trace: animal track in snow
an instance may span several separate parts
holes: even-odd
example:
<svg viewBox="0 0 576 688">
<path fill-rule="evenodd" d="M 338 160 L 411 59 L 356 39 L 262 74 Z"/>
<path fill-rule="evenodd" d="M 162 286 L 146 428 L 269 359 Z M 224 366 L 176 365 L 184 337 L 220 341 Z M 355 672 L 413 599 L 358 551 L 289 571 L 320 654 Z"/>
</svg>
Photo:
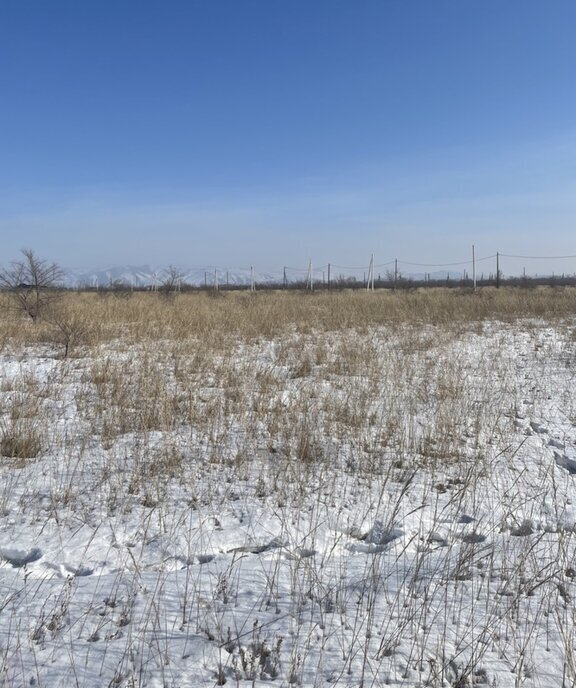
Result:
<svg viewBox="0 0 576 688">
<path fill-rule="evenodd" d="M 568 471 L 569 475 L 576 475 L 576 460 L 572 459 L 564 452 L 565 448 L 565 442 L 553 437 L 549 437 L 547 438 L 542 438 L 543 444 L 546 447 L 552 448 L 556 465 Z M 542 435 L 548 435 L 550 430 L 544 425 L 534 421 L 529 421 L 529 434 L 534 433 Z"/>
<path fill-rule="evenodd" d="M 364 553 L 378 553 L 384 551 L 391 542 L 404 534 L 402 530 L 398 528 L 387 528 L 380 520 L 376 520 L 372 528 L 364 535 L 360 535 L 359 539 L 364 541 L 360 543 L 351 543 L 345 546 L 350 551 Z"/>
<path fill-rule="evenodd" d="M 548 432 L 548 428 L 547 428 L 543 425 L 534 421 L 530 421 L 529 425 L 533 432 L 537 434 L 547 434 Z"/>
<path fill-rule="evenodd" d="M 42 557 L 42 552 L 39 548 L 35 547 L 27 549 L 22 549 L 14 547 L 0 547 L 0 558 L 8 562 L 15 568 L 21 567 L 38 560 Z"/>
<path fill-rule="evenodd" d="M 45 562 L 43 566 L 54 571 L 62 578 L 75 577 L 84 577 L 92 575 L 94 573 L 94 569 L 83 565 L 73 566 L 67 563 L 57 564 L 49 562 Z"/>
<path fill-rule="evenodd" d="M 272 540 L 260 542 L 256 542 L 243 546 L 233 548 L 227 551 L 230 552 L 238 552 L 254 554 L 259 554 L 274 549 L 285 546 L 285 543 L 279 538 L 273 538 Z"/>
<path fill-rule="evenodd" d="M 565 469 L 572 475 L 576 475 L 576 461 L 569 458 L 566 454 L 562 454 L 555 451 L 554 456 L 555 461 L 558 466 Z"/>
</svg>

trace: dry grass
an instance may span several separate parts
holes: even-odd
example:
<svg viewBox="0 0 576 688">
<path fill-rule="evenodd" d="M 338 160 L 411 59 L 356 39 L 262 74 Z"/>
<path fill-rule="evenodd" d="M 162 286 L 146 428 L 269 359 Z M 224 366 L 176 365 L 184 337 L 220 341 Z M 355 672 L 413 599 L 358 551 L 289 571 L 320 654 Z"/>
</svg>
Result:
<svg viewBox="0 0 576 688">
<path fill-rule="evenodd" d="M 140 342 L 148 340 L 183 340 L 200 338 L 214 346 L 225 346 L 227 338 L 233 336 L 246 338 L 269 337 L 293 330 L 303 333 L 365 328 L 374 325 L 389 325 L 401 323 L 445 325 L 478 322 L 488 319 L 509 322 L 519 318 L 545 317 L 549 319 L 569 317 L 576 313 L 576 288 L 539 287 L 532 289 L 508 288 L 486 288 L 474 293 L 469 290 L 436 288 L 408 291 L 383 291 L 372 294 L 356 291 L 308 294 L 295 292 L 222 293 L 217 298 L 208 293 L 179 294 L 169 301 L 153 293 L 139 293 L 128 299 L 90 293 L 70 293 L 44 322 L 36 325 L 18 314 L 2 308 L 1 303 L 5 296 L 0 295 L 0 311 L 4 312 L 0 325 L 0 341 L 53 341 L 64 345 L 71 341 L 76 346 L 121 338 Z"/>
<path fill-rule="evenodd" d="M 79 420 L 108 450 L 127 437 L 144 438 L 152 433 L 177 434 L 185 430 L 220 464 L 271 451 L 284 460 L 303 467 L 332 462 L 339 451 L 350 465 L 372 474 L 387 468 L 393 455 L 396 465 L 462 466 L 463 443 L 480 447 L 488 433 L 496 437 L 514 394 L 514 380 L 505 369 L 496 395 L 488 382 L 488 372 L 500 368 L 498 338 L 474 364 L 462 355 L 461 339 L 482 332 L 485 322 L 522 320 L 530 328 L 530 318 L 565 319 L 576 313 L 576 289 L 522 289 L 480 290 L 430 289 L 411 292 L 341 292 L 308 294 L 289 292 L 231 292 L 215 297 L 206 293 L 179 294 L 168 300 L 152 293 L 139 293 L 125 299 L 88 293 L 69 293 L 41 323 L 7 313 L 0 323 L 0 339 L 6 352 L 24 358 L 29 346 L 40 347 L 49 361 L 67 358 L 70 365 L 53 368 L 63 379 L 47 379 L 42 386 L 32 377 L 21 376 L 10 394 L 10 379 L 1 381 L 6 393 L 1 399 L 3 455 L 23 458 L 39 454 L 41 445 L 37 419 L 43 419 L 42 397 L 59 395 L 58 387 L 75 379 L 74 404 Z M 135 460 L 131 489 L 150 478 L 151 467 Z M 172 458 L 155 461 L 160 476 Z M 466 383 L 471 374 L 483 382 Z M 179 455 L 173 446 L 167 454 Z"/>
</svg>

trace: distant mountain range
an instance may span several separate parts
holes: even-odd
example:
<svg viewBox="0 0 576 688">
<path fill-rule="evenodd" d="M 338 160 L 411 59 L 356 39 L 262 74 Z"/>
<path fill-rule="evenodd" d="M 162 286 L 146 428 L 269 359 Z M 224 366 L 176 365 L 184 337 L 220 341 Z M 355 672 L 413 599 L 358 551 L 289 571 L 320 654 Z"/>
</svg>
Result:
<svg viewBox="0 0 576 688">
<path fill-rule="evenodd" d="M 94 269 L 82 269 L 64 268 L 64 286 L 71 288 L 94 287 L 104 287 L 120 283 L 137 288 L 159 286 L 169 278 L 172 268 L 149 266 L 151 265 L 131 266 L 125 265 Z M 186 268 L 178 267 L 174 269 L 182 284 L 197 286 L 213 286 L 217 280 L 220 285 L 228 284 L 237 286 L 250 285 L 252 277 L 251 269 L 221 270 L 213 267 L 199 268 Z M 253 276 L 256 283 L 282 281 L 282 274 L 267 273 L 254 270 Z"/>
<path fill-rule="evenodd" d="M 197 286 L 214 286 L 216 282 L 220 285 L 241 286 L 250 286 L 252 275 L 250 268 L 228 269 L 205 267 L 188 268 L 184 267 L 171 268 L 146 265 L 136 266 L 124 265 L 93 269 L 84 269 L 64 268 L 63 285 L 69 288 L 83 288 L 106 287 L 116 284 L 123 284 L 137 289 L 162 285 L 169 277 L 171 269 L 176 271 L 182 284 Z M 462 273 L 456 272 L 437 271 L 433 273 L 402 274 L 402 279 L 442 281 L 448 278 L 455 280 L 462 279 Z M 253 277 L 255 284 L 282 283 L 284 278 L 283 271 L 265 272 L 254 270 Z M 289 271 L 287 276 L 288 282 L 306 281 L 307 274 L 304 268 L 296 273 Z M 334 270 L 331 277 L 335 281 L 349 276 L 340 274 L 340 270 Z M 326 278 L 326 274 L 320 275 L 316 270 L 314 280 L 319 282 Z M 356 274 L 348 277 L 362 280 L 364 276 Z M 383 280 L 386 275 L 381 274 Z"/>
</svg>

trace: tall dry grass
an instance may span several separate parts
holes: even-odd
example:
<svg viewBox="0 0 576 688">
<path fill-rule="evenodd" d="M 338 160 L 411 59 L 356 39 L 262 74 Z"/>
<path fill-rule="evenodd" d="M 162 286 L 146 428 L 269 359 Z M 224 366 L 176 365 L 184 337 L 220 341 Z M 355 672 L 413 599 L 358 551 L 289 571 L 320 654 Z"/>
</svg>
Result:
<svg viewBox="0 0 576 688">
<path fill-rule="evenodd" d="M 576 314 L 576 289 L 571 287 L 541 287 L 530 289 L 505 287 L 500 289 L 484 288 L 475 293 L 467 289 L 432 288 L 409 291 L 382 291 L 374 293 L 350 291 L 306 293 L 300 292 L 264 291 L 253 294 L 245 292 L 200 292 L 180 294 L 169 300 L 155 293 L 135 293 L 129 298 L 117 298 L 113 294 L 69 293 L 41 323 L 33 324 L 23 315 L 3 307 L 7 302 L 7 296 L 0 294 L 0 345 L 10 340 L 17 342 L 53 341 L 74 346 L 96 344 L 118 338 L 133 341 L 202 339 L 214 346 L 225 346 L 228 337 L 254 338 L 275 336 L 291 330 L 305 333 L 364 328 L 377 325 L 416 324 L 450 325 L 484 321 L 488 319 L 509 322 L 522 318 L 566 318 Z"/>
</svg>

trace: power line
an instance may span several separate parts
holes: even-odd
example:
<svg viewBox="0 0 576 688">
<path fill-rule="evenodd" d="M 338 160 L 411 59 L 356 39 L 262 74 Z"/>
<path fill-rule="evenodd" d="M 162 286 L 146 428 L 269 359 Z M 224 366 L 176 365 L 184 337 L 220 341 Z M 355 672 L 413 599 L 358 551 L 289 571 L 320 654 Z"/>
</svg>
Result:
<svg viewBox="0 0 576 688">
<path fill-rule="evenodd" d="M 576 259 L 576 254 L 558 255 L 547 255 L 547 256 L 495 253 L 473 260 L 466 260 L 441 263 L 427 263 L 407 261 L 399 259 L 393 259 L 377 264 L 364 265 L 346 266 L 330 263 L 320 266 L 304 268 L 284 266 L 283 271 L 283 280 L 286 285 L 289 281 L 287 273 L 292 273 L 292 284 L 296 280 L 303 279 L 305 274 L 314 276 L 315 280 L 320 279 L 324 281 L 326 269 L 328 277 L 328 285 L 335 276 L 334 271 L 349 271 L 348 279 L 355 279 L 354 273 L 358 274 L 364 272 L 364 280 L 368 271 L 388 268 L 395 265 L 394 278 L 395 282 L 401 277 L 397 269 L 399 265 L 426 269 L 431 268 L 445 269 L 461 267 L 466 268 L 487 261 L 496 260 L 496 269 L 499 277 L 498 258 L 524 260 L 563 260 Z M 213 266 L 203 266 L 205 286 L 208 286 L 208 275 L 212 273 L 211 278 L 214 284 L 218 284 L 218 272 L 226 275 L 226 285 L 230 283 L 230 277 L 237 277 L 233 275 L 229 275 L 230 267 Z M 276 279 L 275 275 L 265 274 L 258 275 L 252 266 L 250 269 L 251 281 L 258 277 L 266 283 L 273 283 Z M 184 282 L 196 272 L 200 271 L 199 266 L 191 266 L 181 271 L 181 277 Z M 165 273 L 167 269 L 154 274 L 153 279 Z M 392 279 L 390 270 L 386 270 L 386 279 Z M 235 268 L 243 272 L 247 272 L 249 268 Z M 467 270 L 463 269 L 464 279 L 467 279 Z M 430 280 L 430 274 L 426 273 L 426 279 Z M 335 279 L 339 279 L 345 275 L 341 274 Z M 378 281 L 382 279 L 378 273 Z"/>
<path fill-rule="evenodd" d="M 350 270 L 365 270 L 369 267 L 365 265 L 363 266 L 344 266 L 333 264 L 331 264 L 331 267 L 334 268 Z"/>
<path fill-rule="evenodd" d="M 471 260 L 439 264 L 423 263 L 418 263 L 406 261 L 398 260 L 399 264 L 422 267 L 449 267 L 465 265 L 469 265 L 474 262 Z M 477 262 L 495 258 L 497 254 L 495 254 L 481 258 L 475 260 Z M 500 254 L 501 256 L 504 254 Z"/>
<path fill-rule="evenodd" d="M 287 271 L 302 273 L 306 273 L 306 275 L 309 271 L 309 269 L 307 268 L 295 268 L 288 266 L 284 266 L 284 269 Z M 313 267 L 312 272 L 321 272 L 327 268 L 328 267 L 326 264 L 325 266 Z"/>
<path fill-rule="evenodd" d="M 534 256 L 516 255 L 499 253 L 500 257 L 503 257 L 519 259 L 531 259 L 546 260 L 565 259 L 569 259 L 576 258 L 576 255 L 547 256 Z"/>
</svg>

